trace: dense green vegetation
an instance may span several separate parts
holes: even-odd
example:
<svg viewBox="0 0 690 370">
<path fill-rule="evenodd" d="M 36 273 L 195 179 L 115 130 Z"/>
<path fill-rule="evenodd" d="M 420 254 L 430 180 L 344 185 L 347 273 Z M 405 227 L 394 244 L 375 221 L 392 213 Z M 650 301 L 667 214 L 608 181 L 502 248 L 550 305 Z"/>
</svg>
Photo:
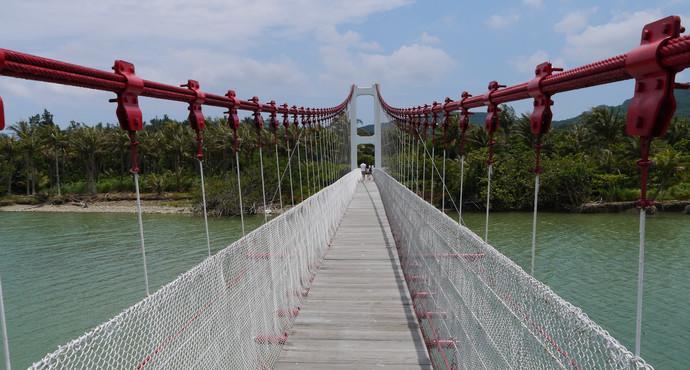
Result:
<svg viewBox="0 0 690 370">
<path fill-rule="evenodd" d="M 48 200 L 58 202 L 76 195 L 133 191 L 133 183 L 129 171 L 129 139 L 118 126 L 106 124 L 88 125 L 72 121 L 64 130 L 56 125 L 49 111 L 11 125 L 8 132 L 0 134 L 0 191 L 5 200 L 36 203 Z M 540 203 L 544 210 L 573 210 L 590 201 L 635 201 L 639 194 L 639 177 L 636 162 L 639 157 L 639 141 L 625 135 L 625 106 L 613 107 L 599 106 L 556 128 L 545 137 L 542 153 L 544 171 L 541 182 Z M 156 194 L 175 192 L 199 201 L 198 163 L 195 158 L 195 136 L 188 124 L 165 117 L 150 121 L 138 135 L 143 191 Z M 532 205 L 534 152 L 528 117 L 515 114 L 512 108 L 504 106 L 500 118 L 500 128 L 496 135 L 496 160 L 492 185 L 492 208 L 506 210 L 529 209 Z M 348 169 L 348 125 L 341 116 L 329 130 L 310 130 L 301 137 L 300 153 L 303 189 L 299 189 L 299 168 L 294 150 L 298 131 L 292 128 L 288 132 L 289 144 L 295 156 L 292 161 L 293 189 L 297 201 L 302 193 L 307 196 Z M 666 136 L 654 141 L 651 156 L 654 163 L 651 169 L 650 196 L 658 200 L 690 200 L 690 124 L 686 118 L 675 118 Z M 208 200 L 210 212 L 221 215 L 238 213 L 232 132 L 223 118 L 209 118 L 204 136 L 204 167 L 207 178 Z M 482 208 L 486 185 L 487 134 L 481 125 L 471 125 L 467 133 L 464 200 L 467 208 Z M 256 211 L 262 199 L 257 135 L 251 120 L 244 119 L 240 128 L 240 157 L 244 203 L 248 212 Z M 453 116 L 447 135 L 447 182 L 450 193 L 456 198 L 459 192 L 459 170 L 457 117 Z M 277 203 L 279 199 L 272 132 L 264 129 L 262 136 L 267 198 Z M 397 131 L 385 127 L 385 164 L 395 172 L 397 160 L 392 154 L 398 142 Z M 279 163 L 282 173 L 287 165 L 287 147 L 282 127 L 278 132 Z M 322 139 L 334 144 L 325 161 L 319 162 L 313 147 Z M 435 142 L 436 165 L 441 170 L 444 142 L 439 128 Z M 360 146 L 359 161 L 373 162 L 373 147 Z M 289 174 L 285 174 L 281 183 L 284 203 L 290 203 Z M 441 205 L 440 181 L 437 177 L 434 203 Z M 430 194 L 430 167 L 427 163 L 426 199 Z M 332 167 L 333 171 L 321 171 L 324 162 Z M 305 137 L 310 146 L 305 153 Z M 358 130 L 366 135 L 366 127 Z M 426 144 L 431 147 L 430 136 Z"/>
<path fill-rule="evenodd" d="M 636 162 L 639 158 L 639 140 L 625 135 L 625 110 L 620 107 L 599 106 L 577 117 L 576 122 L 554 128 L 544 139 L 542 154 L 543 173 L 541 177 L 540 208 L 551 210 L 573 210 L 590 201 L 612 202 L 637 200 L 639 196 L 639 175 Z M 533 200 L 535 156 L 533 147 L 535 139 L 530 130 L 529 118 L 524 115 L 517 115 L 512 108 L 503 105 L 500 117 L 500 128 L 496 135 L 494 174 L 492 178 L 492 208 L 499 210 L 525 210 L 531 208 Z M 650 155 L 653 161 L 650 180 L 650 197 L 659 200 L 690 200 L 690 122 L 684 118 L 674 118 L 669 130 L 663 138 L 654 140 Z M 467 132 L 464 199 L 467 208 L 482 208 L 486 194 L 487 133 L 480 125 L 471 125 Z M 447 183 L 450 192 L 457 201 L 460 181 L 457 117 L 453 116 L 447 137 Z M 386 129 L 386 165 L 395 170 L 398 130 Z M 443 141 L 439 128 L 435 142 L 436 164 L 440 172 L 442 168 Z M 433 203 L 441 204 L 440 180 L 436 177 L 436 189 Z M 430 160 L 426 176 L 426 200 L 430 195 Z M 431 138 L 426 144 L 431 152 Z"/>
<path fill-rule="evenodd" d="M 48 200 L 59 202 L 74 195 L 134 191 L 130 169 L 129 138 L 117 125 L 104 124 L 88 125 L 72 121 L 66 129 L 61 129 L 54 121 L 51 112 L 45 111 L 9 127 L 9 132 L 0 134 L 0 194 L 5 194 L 5 203 L 12 200 L 33 203 Z M 187 122 L 179 122 L 165 116 L 150 121 L 138 135 L 142 191 L 159 194 L 166 192 L 187 193 L 198 201 L 200 186 L 195 134 Z M 288 133 L 290 149 L 294 156 L 291 162 L 294 194 L 297 201 L 302 194 L 309 195 L 336 178 L 339 173 L 348 168 L 346 152 L 347 124 L 340 118 L 335 120 L 330 130 L 309 129 L 299 137 L 299 131 L 291 127 Z M 238 213 L 236 173 L 233 134 L 224 118 L 208 118 L 204 135 L 204 165 L 210 212 L 221 215 Z M 244 204 L 248 212 L 255 211 L 262 200 L 258 142 L 258 136 L 252 120 L 244 119 L 239 130 L 239 155 Z M 267 199 L 278 203 L 280 195 L 276 193 L 278 181 L 273 133 L 263 129 L 262 136 Z M 286 169 L 288 155 L 284 129 L 280 128 L 277 135 L 279 165 L 281 173 Z M 287 204 L 290 200 L 289 173 L 282 176 L 282 196 Z M 300 138 L 301 160 L 298 166 L 294 143 Z M 303 192 L 299 188 L 300 165 L 303 178 Z M 326 150 L 328 142 L 332 145 Z M 309 147 L 305 150 L 305 141 Z"/>
</svg>

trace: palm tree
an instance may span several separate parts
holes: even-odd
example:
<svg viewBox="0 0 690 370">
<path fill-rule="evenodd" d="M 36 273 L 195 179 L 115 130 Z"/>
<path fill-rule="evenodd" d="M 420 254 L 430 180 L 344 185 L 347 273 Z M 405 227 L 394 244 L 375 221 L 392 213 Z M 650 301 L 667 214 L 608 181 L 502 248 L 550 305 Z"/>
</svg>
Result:
<svg viewBox="0 0 690 370">
<path fill-rule="evenodd" d="M 96 180 L 98 168 L 98 160 L 103 151 L 103 137 L 97 128 L 82 125 L 77 123 L 70 127 L 70 147 L 77 158 L 83 161 L 86 174 L 88 191 L 93 194 L 96 192 Z"/>
<path fill-rule="evenodd" d="M 656 187 L 656 193 L 654 198 L 660 197 L 664 190 L 678 181 L 678 174 L 687 168 L 687 164 L 688 158 L 682 153 L 671 148 L 667 148 L 657 153 L 653 158 L 653 176 Z"/>
<path fill-rule="evenodd" d="M 60 170 L 60 153 L 64 152 L 64 148 L 67 139 L 65 135 L 57 125 L 51 123 L 40 127 L 40 135 L 43 146 L 45 150 L 53 155 L 55 163 L 55 173 L 58 197 L 61 195 Z"/>
<path fill-rule="evenodd" d="M 19 142 L 18 148 L 24 157 L 25 166 L 26 194 L 28 195 L 36 193 L 37 171 L 35 165 L 36 157 L 40 148 L 40 144 L 37 135 L 35 135 L 37 125 L 25 121 L 21 121 L 11 126 L 11 130 L 16 134 Z"/>
<path fill-rule="evenodd" d="M 625 122 L 621 113 L 620 109 L 603 106 L 599 106 L 584 114 L 583 122 L 591 134 L 591 143 L 598 147 L 600 143 L 605 145 L 616 142 L 624 133 Z"/>
<path fill-rule="evenodd" d="M 4 164 L 3 169 L 7 177 L 7 194 L 10 195 L 12 194 L 12 190 L 13 176 L 15 170 L 14 161 L 14 157 L 17 147 L 17 143 L 16 139 L 12 136 L 2 134 L 4 135 L 0 135 L 0 158 L 3 158 L 2 163 Z"/>
</svg>

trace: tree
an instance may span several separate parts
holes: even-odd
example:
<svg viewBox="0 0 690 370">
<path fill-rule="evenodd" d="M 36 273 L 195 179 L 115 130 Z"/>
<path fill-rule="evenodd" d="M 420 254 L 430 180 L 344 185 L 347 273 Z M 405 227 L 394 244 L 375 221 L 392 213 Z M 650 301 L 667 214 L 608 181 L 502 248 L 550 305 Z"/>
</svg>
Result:
<svg viewBox="0 0 690 370">
<path fill-rule="evenodd" d="M 2 166 L 0 169 L 6 178 L 6 189 L 7 194 L 12 194 L 13 175 L 14 174 L 15 168 L 14 158 L 17 146 L 16 139 L 12 136 L 0 134 L 0 158 L 2 158 Z"/>
<path fill-rule="evenodd" d="M 23 155 L 25 166 L 26 194 L 36 194 L 37 171 L 35 164 L 40 145 L 38 135 L 36 135 L 36 129 L 37 123 L 32 123 L 25 121 L 21 121 L 10 127 L 10 129 L 17 135 L 19 143 L 18 148 Z"/>
<path fill-rule="evenodd" d="M 78 123 L 74 123 L 70 128 L 70 148 L 76 160 L 81 161 L 84 167 L 86 174 L 88 191 L 92 194 L 96 194 L 96 185 L 95 183 L 98 172 L 98 160 L 103 151 L 104 146 L 103 137 L 99 132 L 101 129 L 95 127 L 91 127 Z"/>
<path fill-rule="evenodd" d="M 54 159 L 55 169 L 55 180 L 57 188 L 57 194 L 61 196 L 60 171 L 60 155 L 64 150 L 67 138 L 60 128 L 52 122 L 52 115 L 46 110 L 43 115 L 44 118 L 50 122 L 42 126 L 38 129 L 43 149 L 49 157 L 52 155 Z"/>
</svg>

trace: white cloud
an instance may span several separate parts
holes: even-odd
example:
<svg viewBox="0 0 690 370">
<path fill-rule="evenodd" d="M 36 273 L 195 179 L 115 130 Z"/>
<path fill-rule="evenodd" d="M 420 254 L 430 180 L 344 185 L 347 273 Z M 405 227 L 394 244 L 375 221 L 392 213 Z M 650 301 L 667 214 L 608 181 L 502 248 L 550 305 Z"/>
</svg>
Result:
<svg viewBox="0 0 690 370">
<path fill-rule="evenodd" d="M 543 4 L 543 0 L 522 0 L 523 4 L 537 8 L 542 6 Z"/>
<path fill-rule="evenodd" d="M 516 13 L 512 13 L 507 15 L 493 15 L 486 21 L 486 25 L 490 27 L 490 28 L 499 29 L 505 28 L 514 24 L 520 19 L 520 15 Z"/>
<path fill-rule="evenodd" d="M 441 49 L 428 45 L 415 43 L 408 45 L 404 45 L 389 54 L 385 53 L 372 53 L 365 50 L 357 50 L 353 47 L 344 47 L 340 45 L 327 45 L 322 47 L 320 53 L 324 69 L 319 77 L 323 84 L 333 88 L 341 87 L 350 83 L 354 83 L 367 85 L 377 81 L 388 86 L 403 87 L 415 86 L 422 83 L 428 84 L 439 81 L 443 76 L 455 67 L 456 63 L 446 52 Z"/>
<path fill-rule="evenodd" d="M 307 68 L 322 68 L 305 57 L 301 60 L 295 60 L 270 49 L 286 50 L 283 44 L 294 44 L 300 47 L 317 40 L 316 48 L 305 48 L 307 53 L 319 49 L 319 45 L 336 45 L 341 48 L 371 53 L 380 52 L 381 48 L 377 42 L 363 39 L 358 33 L 350 31 L 339 34 L 335 28 L 345 23 L 363 22 L 368 16 L 411 4 L 412 0 L 335 0 L 326 2 L 317 0 L 207 0 L 202 5 L 186 0 L 73 0 L 62 3 L 40 1 L 6 0 L 3 4 L 3 14 L 13 14 L 0 22 L 0 33 L 13 36 L 5 39 L 3 47 L 106 70 L 119 58 L 133 62 L 140 77 L 171 84 L 181 83 L 190 78 L 198 79 L 204 90 L 220 94 L 233 87 L 243 98 L 260 93 L 262 99 L 294 99 L 292 103 L 305 104 L 317 88 L 318 80 L 309 78 Z M 6 79 L 0 87 L 0 93 L 8 101 L 15 96 L 13 107 L 23 106 L 42 107 L 47 103 L 46 94 L 66 102 L 69 95 L 80 94 L 87 90 L 19 81 Z M 74 112 L 68 119 L 112 119 L 112 104 L 96 104 L 95 110 Z M 9 120 L 27 115 L 7 108 Z M 335 97 L 321 95 L 312 100 L 328 102 Z M 328 91 L 339 99 L 344 87 Z M 55 102 L 58 106 L 50 105 L 51 110 L 58 110 L 65 103 Z"/>
<path fill-rule="evenodd" d="M 562 68 L 566 66 L 562 58 L 550 59 L 548 53 L 543 50 L 537 50 L 532 54 L 528 56 L 519 56 L 509 61 L 509 64 L 518 71 L 533 76 L 534 72 L 536 66 L 544 62 L 549 61 L 553 64 L 554 67 L 558 67 Z"/>
<path fill-rule="evenodd" d="M 361 60 L 368 73 L 372 74 L 382 81 L 404 81 L 414 84 L 418 82 L 427 81 L 432 82 L 441 78 L 453 67 L 455 63 L 453 59 L 443 50 L 429 46 L 416 44 L 404 45 L 389 55 L 376 54 L 372 55 L 360 55 Z"/>
<path fill-rule="evenodd" d="M 569 34 L 582 30 L 588 23 L 589 18 L 592 14 L 596 13 L 598 9 L 597 7 L 593 7 L 593 8 L 577 10 L 569 13 L 564 16 L 559 22 L 555 24 L 554 29 L 557 32 Z"/>
<path fill-rule="evenodd" d="M 436 44 L 440 42 L 440 40 L 438 37 L 431 35 L 426 32 L 423 32 L 420 37 L 420 42 L 423 44 Z"/>
<path fill-rule="evenodd" d="M 652 21 L 662 17 L 662 12 L 657 9 L 652 10 L 644 10 L 631 13 L 625 13 L 615 16 L 607 23 L 599 25 L 588 25 L 581 31 L 567 35 L 564 50 L 564 54 L 571 59 L 578 62 L 587 62 L 625 52 L 640 44 L 639 43 L 642 26 Z"/>
</svg>

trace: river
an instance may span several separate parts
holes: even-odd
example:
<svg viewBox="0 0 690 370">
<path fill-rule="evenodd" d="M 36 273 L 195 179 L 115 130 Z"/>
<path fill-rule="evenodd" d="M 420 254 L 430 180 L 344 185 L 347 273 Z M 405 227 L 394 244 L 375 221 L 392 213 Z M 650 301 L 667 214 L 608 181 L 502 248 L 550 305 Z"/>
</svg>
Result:
<svg viewBox="0 0 690 370">
<path fill-rule="evenodd" d="M 143 270 L 135 216 L 130 214 L 26 213 L 0 212 L 0 271 L 3 281 L 13 367 L 24 368 L 67 341 L 112 317 L 144 296 Z M 634 214 L 581 215 L 579 214 L 540 214 L 536 277 L 549 285 L 560 295 L 581 308 L 593 319 L 629 348 L 633 348 L 637 263 L 637 218 Z M 690 233 L 690 217 L 676 214 L 661 214 L 649 218 L 642 356 L 659 369 L 686 368 L 690 363 Z M 194 216 L 150 214 L 144 217 L 149 276 L 152 292 L 205 258 L 207 251 L 202 219 Z M 528 271 L 530 262 L 531 213 L 496 213 L 491 216 L 489 241 Z M 241 236 L 239 221 L 235 218 L 209 219 L 213 253 Z M 470 228 L 483 235 L 483 214 L 465 214 L 465 221 Z M 249 217 L 246 222 L 251 229 L 261 224 L 262 217 Z"/>
</svg>

